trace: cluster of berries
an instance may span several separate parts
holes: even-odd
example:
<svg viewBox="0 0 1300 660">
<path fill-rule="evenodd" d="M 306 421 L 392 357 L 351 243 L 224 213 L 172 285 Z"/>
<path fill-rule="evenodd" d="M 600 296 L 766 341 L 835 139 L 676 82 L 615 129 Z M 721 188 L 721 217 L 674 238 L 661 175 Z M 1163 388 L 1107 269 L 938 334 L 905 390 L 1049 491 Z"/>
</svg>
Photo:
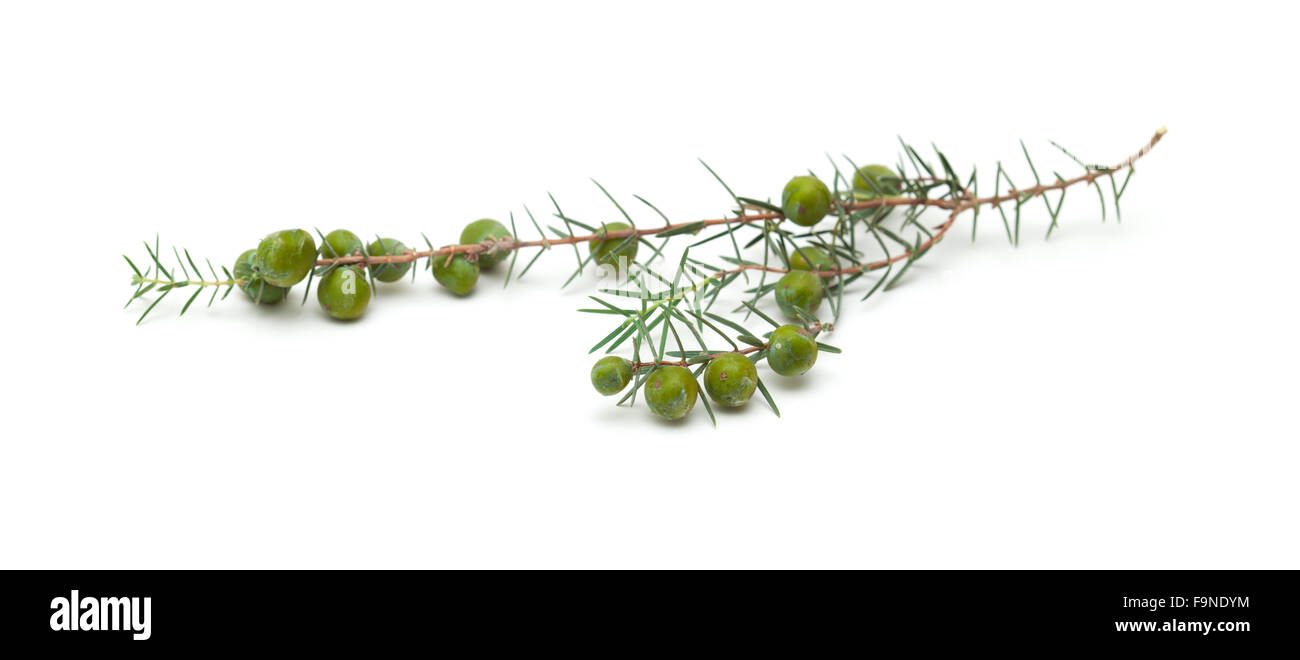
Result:
<svg viewBox="0 0 1300 660">
<path fill-rule="evenodd" d="M 261 304 L 274 304 L 285 298 L 290 288 L 305 279 L 319 259 L 335 259 L 354 256 L 370 258 L 406 255 L 412 252 L 402 241 L 391 238 L 378 238 L 367 245 L 353 232 L 341 228 L 326 234 L 318 248 L 311 234 L 301 229 L 276 231 L 263 239 L 256 249 L 246 251 L 238 257 L 233 274 L 240 282 L 240 287 L 249 298 Z M 349 320 L 359 318 L 368 307 L 372 294 L 370 281 L 364 269 L 369 269 L 369 277 L 378 282 L 395 282 L 405 276 L 412 266 L 412 261 L 388 262 L 383 261 L 364 264 L 338 264 L 321 268 L 322 277 L 317 286 L 317 299 L 323 311 L 334 319 Z M 505 257 L 504 252 L 485 252 L 472 256 L 461 254 L 431 257 L 431 268 L 437 282 L 460 295 L 468 294 L 477 282 L 480 268 L 489 268 Z M 505 227 L 495 220 L 483 219 L 469 224 L 461 235 L 461 244 L 478 244 L 489 238 L 500 240 L 510 236 Z"/>
<path fill-rule="evenodd" d="M 758 385 L 757 362 L 765 358 L 773 371 L 782 376 L 798 376 L 810 370 L 818 357 L 818 346 L 814 334 L 805 328 L 794 325 L 784 325 L 774 330 L 762 350 L 749 355 L 739 352 L 728 352 L 712 356 L 703 372 L 703 389 L 712 400 L 725 407 L 742 407 L 753 395 Z M 652 412 L 666 419 L 675 420 L 686 416 L 696 404 L 700 388 L 695 375 L 687 368 L 679 364 L 658 364 L 638 365 L 618 356 L 608 356 L 596 362 L 591 371 L 591 383 L 600 394 L 608 396 L 621 392 L 632 380 L 638 369 L 647 371 L 643 387 L 647 404 Z"/>
<path fill-rule="evenodd" d="M 825 295 L 825 284 L 834 278 L 833 272 L 839 270 L 839 264 L 821 248 L 814 246 L 800 247 L 791 255 L 789 265 L 790 271 L 778 281 L 774 293 L 777 304 L 784 313 L 793 318 L 799 318 L 793 308 L 801 308 L 814 315 Z M 801 226 L 812 227 L 830 212 L 833 196 L 827 185 L 814 176 L 805 175 L 792 178 L 783 189 L 782 207 L 785 217 Z M 853 183 L 853 198 L 859 202 L 900 197 L 901 178 L 884 165 L 868 165 L 856 170 Z"/>
<path fill-rule="evenodd" d="M 359 318 L 368 306 L 373 293 L 365 269 L 369 268 L 369 277 L 380 282 L 395 282 L 405 276 L 412 266 L 412 261 L 369 262 L 371 258 L 406 255 L 413 253 L 402 241 L 391 238 L 378 238 L 367 245 L 352 231 L 337 229 L 323 236 L 319 248 L 311 234 L 299 228 L 275 232 L 263 238 L 256 249 L 247 250 L 238 257 L 233 272 L 242 291 L 252 300 L 261 304 L 276 304 L 286 297 L 290 288 L 307 278 L 318 260 L 360 256 L 370 263 L 323 266 L 319 271 L 321 278 L 317 286 L 317 299 L 323 311 L 334 319 L 349 320 Z M 467 295 L 477 283 L 481 269 L 491 268 L 506 258 L 508 250 L 490 249 L 471 254 L 460 252 L 430 256 L 430 267 L 436 282 L 459 295 Z M 476 245 L 491 241 L 495 246 L 513 239 L 509 230 L 495 219 L 482 219 L 470 223 L 461 234 L 459 245 Z M 621 257 L 630 262 L 635 258 L 638 241 L 605 238 L 591 240 L 589 248 L 596 263 L 613 265 Z M 632 229 L 622 222 L 605 225 L 605 233 Z"/>
<path fill-rule="evenodd" d="M 813 332 L 795 325 L 784 325 L 773 331 L 762 350 L 748 354 L 739 351 L 717 354 L 711 358 L 703 372 L 703 389 L 714 402 L 727 407 L 741 407 L 752 397 L 758 385 L 757 362 L 765 358 L 773 371 L 782 376 L 798 376 L 810 370 L 817 358 L 818 346 Z M 682 364 L 653 364 L 638 365 L 617 356 L 608 356 L 596 362 L 591 371 L 591 383 L 600 394 L 608 396 L 621 392 L 632 381 L 638 369 L 646 371 L 644 386 L 647 405 L 654 414 L 670 420 L 680 419 L 690 412 L 698 399 L 700 387 L 695 375 Z M 814 316 L 825 295 L 825 287 L 839 267 L 837 261 L 821 247 L 801 246 L 790 255 L 789 270 L 777 283 L 774 294 L 778 306 L 784 314 L 794 319 L 802 318 L 797 307 Z M 783 216 L 800 226 L 813 227 L 830 212 L 833 196 L 827 185 L 813 175 L 792 177 L 782 192 Z M 860 202 L 900 196 L 900 177 L 884 165 L 868 165 L 855 172 L 853 197 Z M 635 242 L 631 242 L 630 260 L 635 253 Z"/>
</svg>

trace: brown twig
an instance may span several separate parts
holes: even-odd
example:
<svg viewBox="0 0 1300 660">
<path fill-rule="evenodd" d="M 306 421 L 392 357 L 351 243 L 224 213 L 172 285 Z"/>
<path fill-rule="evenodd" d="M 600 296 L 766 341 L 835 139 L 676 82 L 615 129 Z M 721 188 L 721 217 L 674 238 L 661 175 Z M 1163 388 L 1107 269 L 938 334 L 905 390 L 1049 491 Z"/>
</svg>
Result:
<svg viewBox="0 0 1300 660">
<path fill-rule="evenodd" d="M 706 355 L 709 360 L 702 360 L 700 355 L 695 356 L 690 360 L 684 359 L 677 361 L 661 360 L 642 362 L 632 362 L 633 369 L 638 369 L 656 366 L 677 366 L 686 367 L 704 362 L 723 355 L 736 354 L 744 355 L 769 349 L 771 342 L 764 342 L 763 346 L 750 346 L 730 351 L 722 351 Z M 831 327 L 829 323 L 824 324 L 819 322 L 805 328 L 814 338 L 825 328 L 829 333 Z"/>
<path fill-rule="evenodd" d="M 1091 184 L 1098 178 L 1132 167 L 1135 161 L 1146 155 L 1165 135 L 1167 129 L 1161 128 L 1138 152 L 1119 164 L 1107 170 L 1090 170 L 1085 174 L 1069 179 L 1061 179 L 1051 184 L 1042 184 L 1021 190 L 1012 190 L 1002 195 L 977 198 L 963 195 L 963 201 L 904 199 L 904 203 L 887 205 L 905 205 L 908 201 L 915 205 L 925 202 L 932 202 L 930 205 L 952 210 L 948 219 L 936 229 L 935 233 L 918 247 L 886 259 L 854 267 L 809 272 L 820 276 L 828 277 L 874 271 L 910 258 L 913 253 L 923 253 L 940 241 L 955 222 L 960 213 L 985 204 L 996 206 L 1000 203 L 1019 199 L 1023 201 L 1040 196 L 1050 191 L 1064 189 L 1081 182 Z M 759 270 L 784 274 L 788 269 L 761 265 L 741 264 L 735 268 L 714 273 L 711 278 L 719 278 L 745 270 Z M 874 206 L 881 206 L 869 201 Z"/>
<path fill-rule="evenodd" d="M 677 361 L 662 360 L 643 362 L 636 362 L 632 363 L 633 369 L 638 369 L 655 366 L 677 366 L 686 367 L 692 364 L 689 360 L 684 359 Z M 767 344 L 761 347 L 755 346 L 749 346 L 741 349 L 730 351 L 724 351 L 708 355 L 709 359 L 728 354 L 740 354 L 742 355 L 764 350 L 768 348 Z M 697 364 L 703 360 L 697 360 Z"/>
<path fill-rule="evenodd" d="M 930 206 L 952 211 L 947 220 L 919 247 L 883 260 L 849 268 L 810 272 L 826 277 L 873 271 L 910 258 L 915 253 L 923 253 L 942 239 L 953 225 L 961 212 L 983 205 L 997 205 L 1007 201 L 1032 199 L 1051 191 L 1064 189 L 1081 182 L 1092 183 L 1098 178 L 1132 167 L 1135 161 L 1146 155 L 1161 139 L 1166 131 L 1162 127 L 1138 152 L 1108 170 L 1091 170 L 1080 176 L 1018 190 L 1011 190 L 1003 195 L 975 198 L 963 189 L 959 200 L 899 197 L 848 203 L 837 201 L 837 205 L 845 212 L 861 211 L 886 206 Z M 771 220 L 784 220 L 784 214 L 776 212 L 747 213 L 743 211 L 734 218 L 721 218 L 672 224 L 651 228 L 622 230 L 562 238 L 520 241 L 510 237 L 499 240 L 489 239 L 477 244 L 447 246 L 433 250 L 409 251 L 402 254 L 377 256 L 353 255 L 316 261 L 317 267 L 335 264 L 378 264 L 405 263 L 435 256 L 463 254 L 472 259 L 486 252 L 506 253 L 523 248 L 573 244 L 599 240 L 650 236 L 693 225 L 704 227 L 725 224 L 743 224 Z M 742 264 L 735 268 L 714 273 L 711 277 L 717 278 L 745 270 L 762 270 L 783 274 L 787 269 L 768 266 Z"/>
</svg>

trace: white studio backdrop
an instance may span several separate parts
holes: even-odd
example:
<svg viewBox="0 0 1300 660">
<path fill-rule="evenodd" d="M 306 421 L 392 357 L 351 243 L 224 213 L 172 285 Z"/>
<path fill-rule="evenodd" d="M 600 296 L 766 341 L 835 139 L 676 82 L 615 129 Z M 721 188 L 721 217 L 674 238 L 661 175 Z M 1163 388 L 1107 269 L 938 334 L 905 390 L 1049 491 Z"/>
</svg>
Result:
<svg viewBox="0 0 1300 660">
<path fill-rule="evenodd" d="M 0 7 L 0 217 L 10 238 L 0 452 L 0 563 L 7 567 L 1294 567 L 1300 544 L 1296 526 L 1296 320 L 1291 263 L 1297 218 L 1288 196 L 1295 148 L 1292 7 L 1283 4 L 1109 3 L 660 3 L 9 2 Z M 624 201 L 641 194 L 677 221 L 725 215 L 730 199 L 695 159 L 704 157 L 741 195 L 777 198 L 786 179 L 809 169 L 828 175 L 827 155 L 896 163 L 899 136 L 990 175 L 1000 159 L 1019 182 L 1030 180 L 1018 139 L 1053 168 L 1074 173 L 1047 141 L 1057 140 L 1089 162 L 1118 163 L 1166 124 L 1169 136 L 1137 167 L 1119 223 L 1101 223 L 1094 191 L 1071 189 L 1059 229 L 1048 242 L 1042 205 L 1029 206 L 1021 248 L 1010 248 L 995 215 L 983 214 L 974 244 L 968 217 L 892 291 L 856 304 L 871 282 L 856 283 L 830 342 L 844 349 L 796 380 L 763 373 L 784 413 L 778 420 L 757 399 L 711 426 L 701 406 L 682 424 L 668 424 L 591 391 L 587 349 L 610 329 L 609 318 L 576 313 L 599 283 L 587 278 L 559 289 L 574 264 L 572 251 L 556 249 L 507 290 L 498 271 L 462 301 L 436 288 L 429 276 L 380 288 L 364 320 L 346 325 L 325 320 L 313 300 L 260 310 L 238 297 L 176 319 L 183 296 L 171 296 L 138 328 L 123 252 L 137 259 L 152 236 L 226 265 L 270 231 L 298 226 L 451 244 L 468 221 L 514 213 L 525 236 L 524 204 L 549 222 L 549 191 L 575 219 L 617 220 L 591 176 Z M 639 222 L 658 222 L 630 201 Z"/>
</svg>

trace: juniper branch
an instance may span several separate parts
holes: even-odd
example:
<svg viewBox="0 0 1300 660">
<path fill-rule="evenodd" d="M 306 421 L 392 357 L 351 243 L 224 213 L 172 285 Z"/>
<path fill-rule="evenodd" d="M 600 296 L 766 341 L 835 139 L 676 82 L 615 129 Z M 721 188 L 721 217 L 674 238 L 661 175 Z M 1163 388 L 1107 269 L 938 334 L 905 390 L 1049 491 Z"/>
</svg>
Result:
<svg viewBox="0 0 1300 660">
<path fill-rule="evenodd" d="M 882 207 L 931 207 L 950 211 L 950 217 L 918 246 L 883 260 L 848 268 L 814 272 L 825 276 L 846 275 L 877 270 L 913 257 L 914 253 L 923 253 L 942 239 L 962 212 L 986 205 L 996 208 L 1004 202 L 1015 201 L 1022 203 L 1051 191 L 1062 190 L 1082 182 L 1091 185 L 1098 179 L 1132 167 L 1135 162 L 1150 152 L 1167 132 L 1162 128 L 1136 153 L 1112 167 L 1104 168 L 1093 166 L 1081 175 L 1021 189 L 1013 188 L 1004 193 L 978 198 L 965 187 L 956 189 L 956 199 L 900 197 L 849 202 L 838 200 L 833 201 L 839 211 L 850 213 L 875 210 Z M 738 216 L 667 224 L 663 226 L 599 232 L 582 235 L 571 234 L 562 238 L 519 240 L 512 237 L 485 240 L 479 244 L 451 245 L 434 249 L 379 256 L 354 255 L 316 260 L 316 266 L 390 264 L 411 262 L 437 256 L 494 254 L 529 248 L 588 243 L 594 240 L 622 239 L 680 233 L 695 233 L 707 227 L 722 225 L 740 225 L 785 220 L 785 214 L 751 202 L 743 202 Z M 776 273 L 788 272 L 789 268 L 755 265 L 743 265 L 737 268 L 714 273 L 719 276 L 749 270 L 763 270 Z M 909 181 L 949 181 L 932 177 L 920 177 Z"/>
</svg>

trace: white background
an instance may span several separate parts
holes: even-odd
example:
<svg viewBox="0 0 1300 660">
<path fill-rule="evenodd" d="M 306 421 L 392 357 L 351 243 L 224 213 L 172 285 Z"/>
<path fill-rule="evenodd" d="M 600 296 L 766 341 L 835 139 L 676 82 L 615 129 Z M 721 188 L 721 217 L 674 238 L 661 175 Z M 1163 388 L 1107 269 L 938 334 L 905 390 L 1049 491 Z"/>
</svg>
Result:
<svg viewBox="0 0 1300 660">
<path fill-rule="evenodd" d="M 8 242 L 0 490 L 0 565 L 7 567 L 1297 567 L 1295 239 L 1294 9 L 1281 3 L 1108 3 L 749 3 L 11 2 L 0 8 L 0 216 Z M 523 282 L 503 291 L 499 272 L 463 301 L 438 290 L 428 276 L 382 288 L 361 323 L 330 323 L 312 301 L 258 310 L 237 295 L 178 320 L 183 294 L 173 294 L 138 328 L 123 253 L 145 259 L 140 240 L 154 236 L 225 265 L 269 231 L 296 226 L 453 243 L 466 221 L 530 208 L 546 217 L 549 190 L 574 217 L 593 222 L 618 218 L 587 177 L 596 177 L 647 223 L 655 222 L 630 195 L 644 195 L 677 220 L 720 216 L 729 200 L 694 158 L 703 156 L 743 195 L 777 198 L 787 177 L 811 167 L 826 176 L 826 154 L 895 163 L 898 137 L 940 145 L 963 171 L 1004 161 L 1019 183 L 1030 179 L 1016 140 L 1024 138 L 1046 168 L 1074 173 L 1046 141 L 1059 140 L 1089 162 L 1119 162 L 1166 124 L 1169 137 L 1142 163 L 1125 199 L 1124 224 L 1100 223 L 1095 192 L 1072 189 L 1060 231 L 1045 243 L 1042 205 L 1031 204 L 1022 247 L 1011 249 L 988 214 L 973 245 L 968 218 L 893 291 L 848 308 L 829 341 L 844 348 L 801 379 L 768 378 L 784 416 L 776 420 L 757 400 L 711 427 L 701 406 L 682 424 L 659 423 L 644 407 L 620 408 L 590 390 L 587 348 L 608 331 L 610 318 L 578 314 L 592 281 L 561 290 L 573 252 L 548 253 Z"/>
</svg>

